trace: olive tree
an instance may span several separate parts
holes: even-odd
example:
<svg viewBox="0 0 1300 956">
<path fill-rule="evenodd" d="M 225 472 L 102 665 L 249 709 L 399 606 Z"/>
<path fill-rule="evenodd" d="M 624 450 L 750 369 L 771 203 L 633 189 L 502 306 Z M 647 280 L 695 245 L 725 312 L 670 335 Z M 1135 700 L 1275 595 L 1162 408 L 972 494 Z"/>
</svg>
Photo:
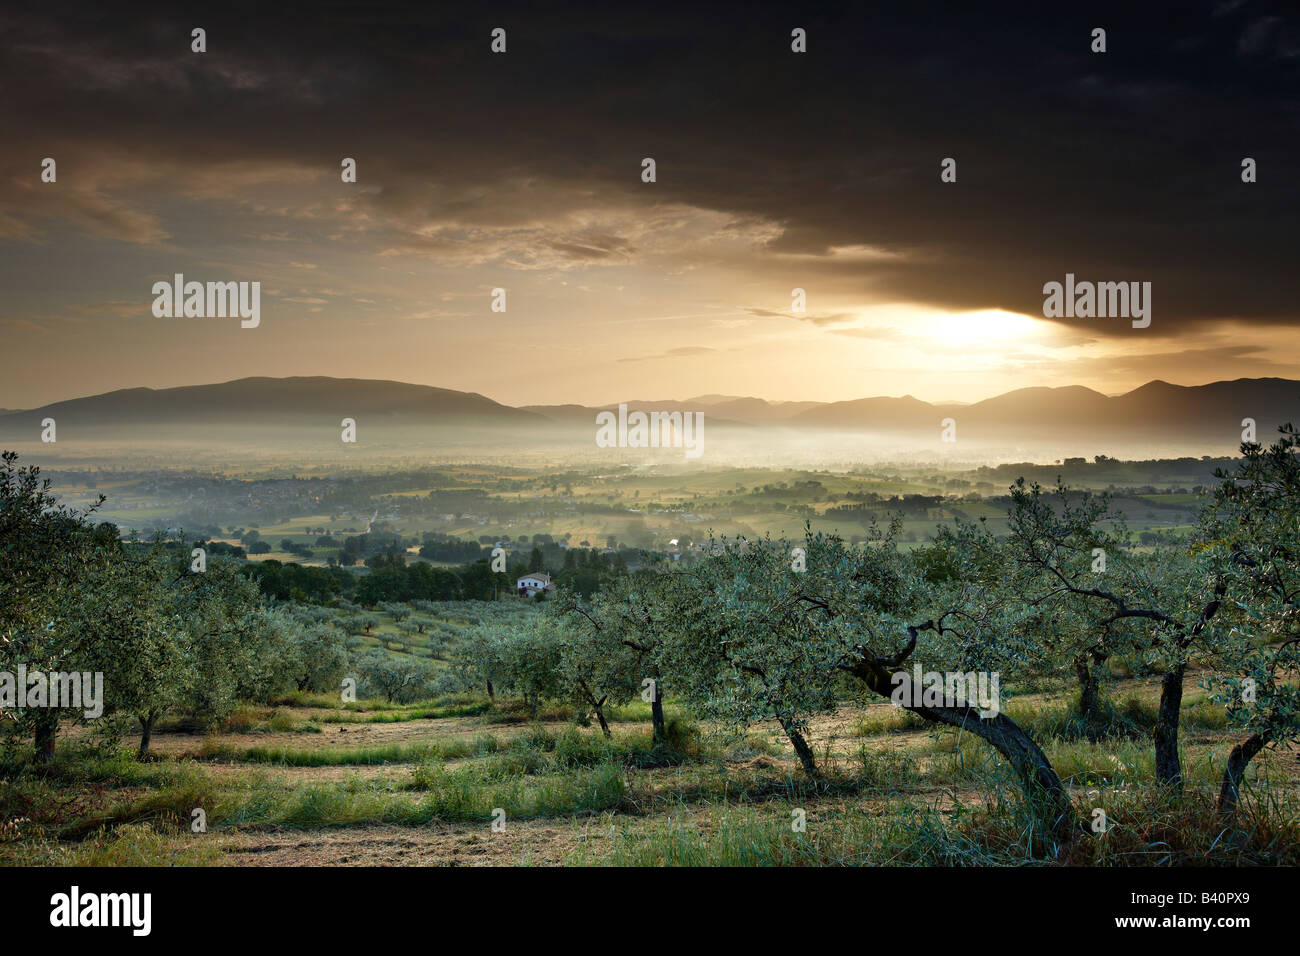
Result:
<svg viewBox="0 0 1300 956">
<path fill-rule="evenodd" d="M 287 634 L 284 651 L 284 673 L 298 691 L 324 692 L 336 690 L 347 668 L 348 656 L 343 632 L 328 624 L 314 624 L 291 629 Z"/>
<path fill-rule="evenodd" d="M 411 616 L 412 610 L 408 605 L 400 602 L 381 602 L 378 606 L 378 610 L 382 613 L 388 615 L 396 624 L 404 621 Z"/>
<path fill-rule="evenodd" d="M 94 595 L 93 578 L 113 558 L 117 545 L 117 529 L 111 524 L 93 528 L 88 518 L 104 499 L 102 495 L 90 509 L 78 510 L 61 505 L 37 466 L 19 466 L 17 452 L 5 451 L 0 459 L 0 669 L 13 673 L 19 664 L 44 673 L 88 670 L 101 634 L 82 627 L 93 616 L 87 613 L 86 600 Z M 60 718 L 80 719 L 80 712 L 45 707 L 26 709 L 20 706 L 0 715 L 0 723 L 11 742 L 29 736 L 34 739 L 37 760 L 46 761 L 53 759 Z"/>
<path fill-rule="evenodd" d="M 1185 675 L 1194 656 L 1211 658 L 1218 652 L 1224 629 L 1214 618 L 1221 607 L 1225 585 L 1218 556 L 1180 546 L 1160 546 L 1144 554 L 1135 553 L 1122 534 L 1104 532 L 1102 523 L 1113 516 L 1088 493 L 1073 493 L 1060 483 L 1051 495 L 1021 479 L 1011 488 L 1010 539 L 1013 578 L 1027 605 L 1063 601 L 1086 623 L 1077 633 L 1086 641 L 1081 649 L 1101 661 L 1124 643 L 1128 651 L 1161 677 L 1161 693 L 1153 735 L 1157 779 L 1177 789 L 1182 783 L 1178 738 Z M 1099 643 L 1087 645 L 1095 634 Z"/>
<path fill-rule="evenodd" d="M 515 694 L 523 699 L 533 717 L 537 714 L 541 701 L 560 696 L 562 687 L 559 673 L 561 645 L 557 628 L 546 624 L 518 625 L 493 622 L 479 625 L 472 634 L 477 672 L 498 691 Z"/>
<path fill-rule="evenodd" d="M 1065 787 L 1039 746 L 1002 711 L 982 713 L 976 702 L 957 696 L 906 693 L 912 678 L 899 670 L 910 661 L 928 670 L 1021 668 L 1032 652 L 1031 614 L 1026 614 L 1014 592 L 998 577 L 980 573 L 977 563 L 990 542 L 976 527 L 966 525 L 953 540 L 946 558 L 954 572 L 937 582 L 925 579 L 918 564 L 896 549 L 897 522 L 865 546 L 850 546 L 837 536 L 806 533 L 800 555 L 773 541 L 731 543 L 691 570 L 664 575 L 678 587 L 674 604 L 679 617 L 663 656 L 673 680 L 695 705 L 745 721 L 770 716 L 782 724 L 808 773 L 817 772 L 810 748 L 800 741 L 808 717 L 833 705 L 836 675 L 852 675 L 866 688 L 929 721 L 969 731 L 993 746 L 1016 769 L 1032 806 L 1043 808 L 1057 837 L 1067 838 L 1074 821 Z"/>
<path fill-rule="evenodd" d="M 559 649 L 558 676 L 561 691 L 577 705 L 594 713 L 603 733 L 608 739 L 611 735 L 605 712 L 606 706 L 626 704 L 635 698 L 639 688 L 639 654 L 619 637 L 615 629 L 595 626 L 587 617 L 561 612 L 547 613 L 534 626 L 547 628 L 554 635 Z"/>
<path fill-rule="evenodd" d="M 667 632 L 675 625 L 680 609 L 673 592 L 675 582 L 672 576 L 654 570 L 644 569 L 618 578 L 588 601 L 573 592 L 561 591 L 556 600 L 557 613 L 574 621 L 581 621 L 600 637 L 591 636 L 594 646 L 607 649 L 617 645 L 631 651 L 636 682 L 648 691 L 650 697 L 653 741 L 663 744 L 667 738 L 667 727 L 664 708 L 666 668 L 664 658 L 664 643 Z"/>
<path fill-rule="evenodd" d="M 300 626 L 285 614 L 267 614 L 255 584 L 240 572 L 238 563 L 213 557 L 199 573 L 190 569 L 188 555 L 180 560 L 157 545 L 144 554 L 133 554 L 130 548 L 96 584 L 107 602 L 101 626 L 109 638 L 98 643 L 109 700 L 115 710 L 133 715 L 141 728 L 139 756 L 147 756 L 154 725 L 168 711 L 181 711 L 201 725 L 210 726 L 230 715 L 240 700 L 265 698 L 279 683 L 278 661 L 286 631 Z"/>
<path fill-rule="evenodd" d="M 425 693 L 432 675 L 428 664 L 410 656 L 395 654 L 372 648 L 358 657 L 356 665 L 368 694 L 381 693 L 389 703 L 402 703 L 417 699 Z"/>
<path fill-rule="evenodd" d="M 1226 586 L 1226 613 L 1233 626 L 1223 645 L 1219 671 L 1206 682 L 1218 700 L 1226 705 L 1230 722 L 1246 736 L 1229 753 L 1219 796 L 1219 810 L 1230 817 L 1235 811 L 1244 774 L 1251 760 L 1266 748 L 1282 747 L 1300 738 L 1300 691 L 1295 680 L 1300 664 L 1300 458 L 1300 433 L 1290 424 L 1283 426 L 1280 438 L 1268 449 L 1256 443 L 1242 444 L 1242 461 L 1234 471 L 1217 473 L 1221 482 L 1201 518 L 1207 554 L 1218 559 Z"/>
<path fill-rule="evenodd" d="M 814 754 L 806 739 L 809 716 L 832 710 L 836 704 L 837 663 L 845 653 L 839 634 L 823 625 L 820 608 L 802 599 L 806 581 L 792 569 L 788 545 L 768 539 L 752 541 L 719 540 L 715 554 L 692 569 L 667 572 L 663 578 L 673 586 L 659 589 L 659 602 L 671 611 L 659 653 L 661 666 L 676 690 L 699 715 L 739 728 L 769 720 L 778 721 L 807 774 L 818 775 Z"/>
</svg>

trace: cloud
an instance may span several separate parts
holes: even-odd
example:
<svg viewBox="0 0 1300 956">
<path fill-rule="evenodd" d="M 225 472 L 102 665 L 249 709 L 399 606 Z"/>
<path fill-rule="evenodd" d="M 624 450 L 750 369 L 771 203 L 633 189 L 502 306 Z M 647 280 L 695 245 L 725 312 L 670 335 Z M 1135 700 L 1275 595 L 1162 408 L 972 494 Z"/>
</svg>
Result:
<svg viewBox="0 0 1300 956">
<path fill-rule="evenodd" d="M 906 335 L 898 329 L 887 327 L 853 327 L 851 328 L 841 328 L 828 330 L 833 334 L 865 339 L 884 341 L 900 341 L 905 339 Z"/>
<path fill-rule="evenodd" d="M 6 179 L 0 179 L 0 238 L 44 241 L 49 231 L 42 225 L 57 220 L 88 236 L 140 244 L 158 243 L 171 236 L 158 216 L 86 183 L 68 182 L 66 165 L 57 182 L 41 183 L 37 166 L 24 181 L 11 173 Z"/>
<path fill-rule="evenodd" d="M 717 352 L 717 349 L 699 346 L 687 346 L 674 348 L 657 354 L 634 357 L 628 357 L 617 360 L 622 363 L 639 362 L 704 355 Z"/>
<path fill-rule="evenodd" d="M 1178 351 L 1145 353 L 1137 352 L 1057 359 L 1023 353 L 1006 356 L 1007 366 L 1017 372 L 1045 371 L 1065 382 L 1106 380 L 1145 381 L 1174 375 L 1184 381 L 1202 382 L 1238 376 L 1294 376 L 1296 367 L 1293 361 L 1279 361 L 1264 346 L 1242 345 L 1223 345 L 1191 348 Z M 1232 375 L 1226 375 L 1224 369 L 1233 369 Z"/>
<path fill-rule="evenodd" d="M 1257 345 L 1300 325 L 1300 273 L 1292 260 L 1300 178 L 1289 174 L 1300 128 L 1284 121 L 1300 93 L 1300 22 L 1282 4 L 1187 1 L 1172 20 L 1162 5 L 1098 2 L 1077 18 L 1028 0 L 996 5 L 946 4 L 940 18 L 928 4 L 823 6 L 808 12 L 809 54 L 788 53 L 789 13 L 778 5 L 743 5 L 710 17 L 670 0 L 659 15 L 580 1 L 571 19 L 509 4 L 510 54 L 492 57 L 479 24 L 442 5 L 354 7 L 290 3 L 272 18 L 224 8 L 206 14 L 210 52 L 190 53 L 191 14 L 164 4 L 124 19 L 77 1 L 0 13 L 0 126 L 19 147 L 0 153 L 0 234 L 10 279 L 44 300 L 23 315 L 65 313 L 69 264 L 50 249 L 77 256 L 77 282 L 103 301 L 127 297 L 134 278 L 192 264 L 296 288 L 309 272 L 375 309 L 359 309 L 375 331 L 367 346 L 385 360 L 413 318 L 469 318 L 428 312 L 428 303 L 510 284 L 512 311 L 526 289 L 567 276 L 530 300 L 549 332 L 539 349 L 584 348 L 581 322 L 605 305 L 611 326 L 726 309 L 695 324 L 754 334 L 745 354 L 769 356 L 796 338 L 809 363 L 914 343 L 910 325 L 875 321 L 870 307 L 904 305 L 950 315 L 990 309 L 1041 317 L 1043 284 L 1073 272 L 1079 279 L 1153 282 L 1153 325 L 1138 337 L 1125 323 L 1041 319 L 1045 335 L 1007 360 L 1027 374 L 1164 375 L 1187 355 L 1209 377 L 1285 368 L 1293 354 L 1204 343 L 1209 334 L 1249 319 L 1244 341 Z M 493 355 L 484 325 L 464 322 L 465 354 Z M 1084 41 L 1094 21 L 1108 24 L 1112 52 L 1094 56 Z M 803 315 L 779 310 L 796 286 L 820 309 Z M 59 182 L 40 183 L 40 157 L 58 158 Z M 1240 182 L 1243 155 L 1259 161 L 1259 182 Z M 341 182 L 339 161 L 357 158 L 358 183 Z M 640 181 L 643 157 L 657 159 L 657 183 Z M 942 158 L 957 160 L 957 182 L 939 180 Z M 322 336 L 314 361 L 336 344 Z M 614 353 L 637 353 L 624 337 Z"/>
<path fill-rule="evenodd" d="M 790 311 L 780 311 L 754 307 L 745 307 L 745 311 L 754 316 L 768 318 L 785 318 L 808 323 L 818 326 L 827 326 L 856 320 L 858 316 L 854 313 L 841 312 L 837 313 L 798 313 Z"/>
<path fill-rule="evenodd" d="M 524 271 L 655 265 L 676 276 L 715 266 L 763 279 L 783 271 L 816 292 L 959 311 L 991 308 L 1039 314 L 1042 283 L 1065 275 L 1154 282 L 1156 336 L 1240 316 L 1290 326 L 1299 322 L 1300 278 L 1286 258 L 1291 224 L 1277 212 L 1300 204 L 1300 180 L 1284 175 L 1285 157 L 1300 152 L 1300 131 L 1276 121 L 1296 94 L 1297 18 L 1264 5 L 1190 5 L 1173 31 L 1158 9 L 1102 3 L 1116 46 L 1103 62 L 1041 7 L 1025 1 L 990 11 L 949 5 L 940 28 L 924 8 L 822 11 L 808 23 L 816 47 L 796 85 L 765 51 L 789 29 L 780 10 L 748 10 L 725 34 L 591 5 L 580 44 L 568 26 L 521 8 L 507 71 L 450 11 L 288 11 L 274 22 L 218 13 L 209 26 L 209 54 L 189 52 L 190 19 L 167 8 L 106 30 L 91 4 L 67 14 L 39 9 L 5 16 L 0 81 L 9 92 L 0 120 L 14 137 L 93 159 L 111 155 L 157 174 L 144 194 L 134 177 L 61 178 L 59 192 L 0 189 L 0 235 L 39 240 L 55 217 L 90 235 L 155 244 L 182 230 L 139 200 L 197 219 L 163 199 L 225 199 L 255 219 L 316 223 L 304 240 L 359 242 L 375 253 L 424 257 L 456 268 L 494 264 Z M 1247 186 L 1223 151 L 1225 135 L 1261 161 L 1260 182 Z M 30 160 L 10 156 L 0 173 L 34 183 Z M 337 181 L 341 156 L 358 158 L 358 184 Z M 640 182 L 640 158 L 657 158 L 658 182 Z M 939 160 L 957 159 L 957 183 L 939 181 Z M 265 222 L 253 233 L 277 241 L 286 230 Z M 437 122 L 411 123 L 437 103 Z M 1123 330 L 1102 326 L 1095 335 L 1115 339 Z"/>
</svg>

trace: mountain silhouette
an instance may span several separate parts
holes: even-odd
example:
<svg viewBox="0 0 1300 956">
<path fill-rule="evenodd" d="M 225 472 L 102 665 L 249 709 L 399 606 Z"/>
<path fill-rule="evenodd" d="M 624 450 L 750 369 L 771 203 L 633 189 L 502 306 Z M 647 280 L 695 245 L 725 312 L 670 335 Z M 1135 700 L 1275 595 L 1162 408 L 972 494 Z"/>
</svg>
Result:
<svg viewBox="0 0 1300 956">
<path fill-rule="evenodd" d="M 1241 432 L 1243 419 L 1254 419 L 1260 441 L 1267 441 L 1283 421 L 1300 422 L 1300 381 L 1259 377 L 1184 387 L 1156 380 L 1121 395 L 1109 396 L 1081 386 L 1020 388 L 971 404 L 932 404 L 910 396 L 879 396 L 839 402 L 772 402 L 752 397 L 709 395 L 686 401 L 628 400 L 629 409 L 703 412 L 713 425 L 907 435 L 937 431 L 943 419 L 954 418 L 962 438 L 995 440 L 1089 436 L 1132 439 L 1153 438 L 1220 442 Z M 618 406 L 551 405 L 507 406 L 477 393 L 400 382 L 320 377 L 256 377 L 215 384 L 156 389 L 132 388 L 53 403 L 39 408 L 0 413 L 0 439 L 33 440 L 44 418 L 55 418 L 60 429 L 88 426 L 116 431 L 145 427 L 276 426 L 329 423 L 332 428 L 347 416 L 371 426 L 433 426 L 485 430 L 545 430 L 549 433 L 594 427 L 596 412 Z"/>
<path fill-rule="evenodd" d="M 39 408 L 0 415 L 0 435 L 7 435 L 15 428 L 31 428 L 48 416 L 63 424 L 111 426 L 233 424 L 267 424 L 290 421 L 338 421 L 345 417 L 382 421 L 389 424 L 486 424 L 526 425 L 546 422 L 531 412 L 502 405 L 479 394 L 392 381 L 318 377 L 254 377 L 216 384 L 157 389 L 133 388 L 54 403 Z"/>
</svg>

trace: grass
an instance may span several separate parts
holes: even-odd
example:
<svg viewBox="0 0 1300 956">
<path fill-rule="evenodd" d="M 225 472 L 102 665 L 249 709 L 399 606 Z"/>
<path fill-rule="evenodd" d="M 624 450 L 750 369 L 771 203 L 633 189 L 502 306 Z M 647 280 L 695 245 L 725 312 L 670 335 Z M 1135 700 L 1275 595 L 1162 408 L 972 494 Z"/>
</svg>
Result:
<svg viewBox="0 0 1300 956">
<path fill-rule="evenodd" d="M 873 737 L 883 734 L 928 729 L 931 725 L 913 712 L 900 708 L 892 708 L 888 710 L 874 709 L 863 714 L 855 720 L 851 732 L 855 737 Z"/>
<path fill-rule="evenodd" d="M 502 772 L 530 772 L 527 767 L 544 764 L 567 768 L 586 766 L 608 760 L 622 760 L 642 767 L 680 761 L 699 751 L 698 733 L 692 725 L 673 720 L 669 723 L 667 745 L 656 745 L 647 734 L 622 735 L 616 743 L 595 734 L 571 727 L 559 734 L 535 724 L 523 733 L 506 739 L 482 732 L 476 736 L 351 748 L 237 747 L 211 739 L 205 741 L 198 755 L 201 759 L 295 767 L 361 766 L 455 760 L 500 753 L 497 760 Z"/>
<path fill-rule="evenodd" d="M 493 709 L 490 701 L 471 704 L 437 707 L 414 707 L 399 711 L 382 711 L 373 714 L 361 715 L 354 712 L 336 712 L 323 715 L 317 718 L 319 723 L 334 724 L 343 723 L 374 724 L 397 723 L 422 720 L 480 716 L 488 713 Z"/>
<path fill-rule="evenodd" d="M 1082 827 L 1066 845 L 1049 843 L 1045 851 L 1034 839 L 1035 827 L 1018 801 L 999 799 L 984 807 L 941 810 L 898 799 L 875 805 L 852 804 L 809 809 L 784 800 L 757 806 L 725 805 L 712 814 L 699 814 L 683 804 L 650 827 L 621 826 L 611 847 L 580 851 L 571 862 L 637 866 L 830 866 L 875 865 L 937 866 L 1076 865 L 1105 866 L 1294 866 L 1300 862 L 1300 830 L 1294 806 L 1252 804 L 1234 826 L 1226 826 L 1215 811 L 1212 793 L 1197 790 L 1175 799 L 1147 789 L 1115 798 L 1108 810 L 1109 828 L 1101 834 Z M 803 829 L 797 827 L 799 809 L 804 811 Z"/>
<path fill-rule="evenodd" d="M 601 837 L 564 847 L 568 862 L 628 865 L 1297 865 L 1300 861 L 1300 817 L 1292 755 L 1280 754 L 1251 763 L 1238 820 L 1228 826 L 1213 809 L 1227 751 L 1235 740 L 1209 698 L 1189 693 L 1182 715 L 1185 792 L 1177 797 L 1156 786 L 1150 733 L 1155 711 L 1150 689 L 1136 685 L 1107 704 L 1097 743 L 1091 742 L 1070 700 L 1020 696 L 1006 710 L 1041 746 L 1069 789 L 1079 828 L 1075 839 L 1056 845 L 1021 798 L 1019 784 L 1003 758 L 974 735 L 926 724 L 907 711 L 878 707 L 813 728 L 821 776 L 805 777 L 780 734 L 765 726 L 735 733 L 697 725 L 681 710 L 671 710 L 667 741 L 651 739 L 648 706 L 635 703 L 611 713 L 612 740 L 561 705 L 542 707 L 536 722 L 519 703 L 458 694 L 401 706 L 369 701 L 340 707 L 326 695 L 301 694 L 267 707 L 244 706 L 220 728 L 222 734 L 275 733 L 278 741 L 251 747 L 214 734 L 192 755 L 165 748 L 154 762 L 138 763 L 127 748 L 106 752 L 61 743 L 56 762 L 44 768 L 21 762 L 0 767 L 0 865 L 209 865 L 224 862 L 223 833 L 263 831 L 270 846 L 279 830 L 329 830 L 353 827 L 487 826 L 499 808 L 508 820 L 547 821 L 519 845 L 528 856 L 565 821 Z M 329 724 L 355 724 L 365 743 L 347 748 L 312 736 Z M 400 730 L 402 739 L 385 742 L 384 724 L 439 721 Z M 208 839 L 189 832 L 195 808 L 206 812 Z M 1109 823 L 1104 835 L 1087 828 L 1097 809 Z"/>
<path fill-rule="evenodd" d="M 205 742 L 200 753 L 201 758 L 249 763 L 296 767 L 360 766 L 413 763 L 433 758 L 454 759 L 473 756 L 486 751 L 481 748 L 489 746 L 477 738 L 473 740 L 455 740 L 414 744 L 395 744 L 341 749 L 274 747 L 241 748 L 214 742 Z"/>
<path fill-rule="evenodd" d="M 987 813 L 996 815 L 1001 839 L 995 845 L 968 832 L 970 820 L 979 814 L 958 809 L 946 811 L 896 798 L 869 803 L 854 801 L 817 805 L 804 800 L 776 800 L 757 806 L 726 804 L 705 815 L 682 805 L 648 828 L 623 827 L 612 844 L 596 858 L 591 852 L 573 862 L 610 864 L 620 866 L 831 866 L 892 865 L 945 866 L 1008 865 L 1043 862 L 1032 854 L 1020 811 L 1008 804 Z"/>
<path fill-rule="evenodd" d="M 181 843 L 173 833 L 157 829 L 151 824 L 127 824 L 113 829 L 102 828 L 81 841 L 69 844 L 46 842 L 30 842 L 0 853 L 0 861 L 11 866 L 129 867 L 143 866 L 207 866 L 222 863 L 222 852 L 214 842 L 196 838 Z"/>
</svg>

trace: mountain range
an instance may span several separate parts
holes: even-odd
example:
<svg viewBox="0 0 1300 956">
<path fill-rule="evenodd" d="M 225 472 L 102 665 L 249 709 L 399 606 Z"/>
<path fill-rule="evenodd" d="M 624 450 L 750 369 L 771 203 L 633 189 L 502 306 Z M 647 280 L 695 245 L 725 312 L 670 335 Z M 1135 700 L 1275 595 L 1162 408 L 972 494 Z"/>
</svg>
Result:
<svg viewBox="0 0 1300 956">
<path fill-rule="evenodd" d="M 629 400 L 631 410 L 703 411 L 712 427 L 814 430 L 905 435 L 939 430 L 942 419 L 953 418 L 964 437 L 1002 440 L 1012 437 L 1094 436 L 1129 439 L 1175 435 L 1188 441 L 1238 435 L 1244 418 L 1253 418 L 1262 441 L 1284 421 L 1300 421 L 1300 380 L 1258 377 L 1186 387 L 1157 380 L 1113 397 L 1081 386 L 1021 388 L 974 403 L 929 404 L 912 396 L 864 398 L 830 403 L 806 401 L 772 402 L 757 398 L 709 394 L 682 401 Z M 594 428 L 596 412 L 617 406 L 551 405 L 507 406 L 475 393 L 391 381 L 318 377 L 251 377 L 223 383 L 158 389 L 132 388 L 58 402 L 33 409 L 0 412 L 0 440 L 30 441 L 44 418 L 54 418 L 60 426 L 93 426 L 99 429 L 171 428 L 200 429 L 209 425 L 301 425 L 328 421 L 332 427 L 347 416 L 370 425 L 561 431 Z"/>
</svg>

